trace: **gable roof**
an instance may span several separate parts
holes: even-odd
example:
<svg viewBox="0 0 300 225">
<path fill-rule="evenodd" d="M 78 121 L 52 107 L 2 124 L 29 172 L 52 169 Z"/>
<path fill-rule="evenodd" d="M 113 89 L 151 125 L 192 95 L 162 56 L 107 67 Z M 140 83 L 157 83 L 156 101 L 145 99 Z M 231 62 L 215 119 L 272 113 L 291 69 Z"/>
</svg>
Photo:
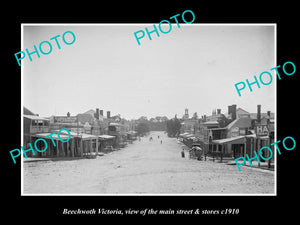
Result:
<svg viewBox="0 0 300 225">
<path fill-rule="evenodd" d="M 238 118 L 230 123 L 230 124 L 227 125 L 227 129 L 231 129 L 233 127 L 246 128 L 251 127 L 252 123 L 251 124 L 252 119 L 247 117 L 241 117 L 243 118 Z"/>
<path fill-rule="evenodd" d="M 95 116 L 93 115 L 97 112 L 95 110 L 91 109 L 81 114 L 89 114 L 93 116 Z"/>
<path fill-rule="evenodd" d="M 78 114 L 77 117 L 78 118 L 78 122 L 82 122 L 80 123 L 85 124 L 86 122 L 91 123 L 94 121 L 94 117 L 90 114 Z"/>
<path fill-rule="evenodd" d="M 35 114 L 28 109 L 24 106 L 23 107 L 23 115 L 37 115 Z"/>
<path fill-rule="evenodd" d="M 237 108 L 236 111 L 236 113 L 249 114 L 251 114 L 245 110 L 241 108 Z"/>
</svg>

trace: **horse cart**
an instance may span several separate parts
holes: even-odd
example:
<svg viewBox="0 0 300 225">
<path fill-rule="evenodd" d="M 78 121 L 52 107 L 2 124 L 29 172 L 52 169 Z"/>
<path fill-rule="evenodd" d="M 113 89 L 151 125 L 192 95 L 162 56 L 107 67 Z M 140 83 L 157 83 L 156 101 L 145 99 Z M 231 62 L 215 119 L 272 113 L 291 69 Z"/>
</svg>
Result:
<svg viewBox="0 0 300 225">
<path fill-rule="evenodd" d="M 194 143 L 190 149 L 189 152 L 189 158 L 192 159 L 202 160 L 203 158 L 204 152 L 201 147 L 200 144 Z"/>
</svg>

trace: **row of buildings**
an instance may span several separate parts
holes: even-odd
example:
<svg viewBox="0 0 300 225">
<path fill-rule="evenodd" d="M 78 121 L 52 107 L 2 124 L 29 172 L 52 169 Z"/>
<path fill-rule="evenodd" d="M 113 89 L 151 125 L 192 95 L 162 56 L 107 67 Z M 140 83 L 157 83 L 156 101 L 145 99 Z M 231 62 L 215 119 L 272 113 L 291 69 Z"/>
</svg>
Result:
<svg viewBox="0 0 300 225">
<path fill-rule="evenodd" d="M 234 105 L 230 105 L 227 112 L 223 114 L 220 109 L 214 110 L 211 115 L 207 116 L 205 115 L 200 118 L 195 117 L 189 118 L 188 111 L 186 108 L 181 124 L 180 138 L 184 143 L 190 147 L 194 142 L 200 144 L 205 154 L 209 155 L 225 157 L 231 157 L 235 158 L 248 155 L 250 158 L 255 156 L 253 151 L 257 151 L 264 146 L 269 146 L 274 140 L 274 113 L 268 111 L 265 113 L 261 112 L 261 105 L 257 105 L 257 112 L 253 113 L 248 112 L 245 110 Z M 267 159 L 270 154 L 268 150 L 263 150 L 262 155 Z"/>
<path fill-rule="evenodd" d="M 29 145 L 29 143 L 34 143 L 35 139 L 42 138 L 48 142 L 48 149 L 44 152 L 38 154 L 37 156 L 48 157 L 82 157 L 86 155 L 98 155 L 99 152 L 104 152 L 115 148 L 124 147 L 129 142 L 131 142 L 136 139 L 135 124 L 134 122 L 127 121 L 121 118 L 120 115 L 112 116 L 110 115 L 110 111 L 107 111 L 106 118 L 103 114 L 103 110 L 95 109 L 97 110 L 90 110 L 84 113 L 72 116 L 68 112 L 66 116 L 53 116 L 46 118 L 32 112 L 25 107 L 23 109 L 23 145 L 25 150 Z M 52 135 L 52 137 L 55 141 L 56 145 L 51 144 L 51 138 L 49 135 L 54 132 L 56 133 L 62 128 L 67 128 L 71 134 L 71 140 L 65 143 L 58 141 L 57 135 Z M 41 150 L 44 146 L 38 146 Z M 37 144 L 44 144 L 37 141 Z M 62 132 L 60 136 L 64 135 Z"/>
</svg>

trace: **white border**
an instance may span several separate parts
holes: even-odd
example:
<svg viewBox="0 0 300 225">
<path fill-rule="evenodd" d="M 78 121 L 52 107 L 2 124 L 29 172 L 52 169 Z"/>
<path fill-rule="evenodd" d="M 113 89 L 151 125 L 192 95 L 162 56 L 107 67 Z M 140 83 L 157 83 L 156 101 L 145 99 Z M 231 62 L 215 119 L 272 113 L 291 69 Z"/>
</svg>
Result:
<svg viewBox="0 0 300 225">
<path fill-rule="evenodd" d="M 24 127 L 23 120 L 23 107 L 24 103 L 23 94 L 24 89 L 23 86 L 24 83 L 23 78 L 23 68 L 24 66 L 21 62 L 21 119 L 20 117 L 21 123 L 21 146 L 23 146 L 24 136 L 24 130 L 23 125 Z M 21 196 L 25 195 L 23 189 L 24 185 L 23 178 L 23 154 L 21 154 Z M 21 24 L 21 51 L 25 50 L 24 49 L 23 43 L 24 37 L 24 26 L 25 25 Z"/>
<path fill-rule="evenodd" d="M 239 194 L 241 193 L 235 194 L 185 194 L 187 193 L 179 194 L 153 194 L 149 193 L 139 194 L 131 194 L 126 193 L 112 194 L 88 194 L 84 193 L 80 194 L 76 193 L 77 194 L 54 194 L 50 193 L 46 194 L 38 193 L 40 194 L 25 194 L 23 188 L 24 184 L 23 179 L 23 154 L 21 154 L 21 196 L 277 196 L 277 152 L 275 151 L 274 164 L 274 193 L 268 193 L 264 194 L 260 193 L 254 194 Z M 93 24 L 94 23 L 21 23 L 21 51 L 25 50 L 23 44 L 24 35 L 23 30 L 24 26 L 88 26 L 146 26 L 154 24 L 152 23 L 131 23 L 127 24 L 111 23 L 113 24 L 105 23 L 101 24 L 97 23 Z M 228 23 L 224 24 L 216 23 L 205 23 L 201 24 L 197 23 L 190 24 L 180 24 L 180 26 L 274 26 L 274 67 L 277 66 L 277 23 Z M 21 143 L 23 146 L 23 81 L 23 69 L 24 65 L 22 63 L 21 68 L 21 131 Z M 274 141 L 277 142 L 277 79 L 273 79 L 275 80 L 275 119 L 274 123 L 275 133 Z M 172 27 L 173 26 L 177 25 L 172 23 Z"/>
</svg>

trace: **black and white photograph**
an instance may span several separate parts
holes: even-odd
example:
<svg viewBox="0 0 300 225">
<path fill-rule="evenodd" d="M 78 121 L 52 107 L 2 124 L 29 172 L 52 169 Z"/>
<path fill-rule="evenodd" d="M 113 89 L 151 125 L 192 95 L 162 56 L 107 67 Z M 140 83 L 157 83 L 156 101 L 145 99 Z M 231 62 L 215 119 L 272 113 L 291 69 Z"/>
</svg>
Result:
<svg viewBox="0 0 300 225">
<path fill-rule="evenodd" d="M 150 2 L 119 2 L 69 2 L 31 2 L 9 3 L 2 15 L 3 59 L 2 99 L 3 125 L 2 139 L 3 193 L 6 197 L 3 201 L 3 219 L 14 222 L 19 217 L 23 223 L 93 223 L 134 222 L 139 219 L 143 222 L 165 222 L 188 223 L 239 223 L 247 221 L 254 223 L 272 223 L 281 219 L 292 220 L 297 217 L 298 165 L 297 135 L 298 113 L 297 98 L 298 94 L 297 77 L 297 6 L 289 2 L 274 3 L 252 2 L 197 2 L 195 6 L 174 2 L 166 4 Z"/>
<path fill-rule="evenodd" d="M 276 67 L 276 24 L 193 24 L 180 21 L 180 25 L 165 23 L 157 25 L 143 24 L 22 24 L 22 52 L 18 61 L 22 66 L 22 145 L 26 153 L 21 156 L 22 172 L 21 195 L 201 195 L 276 195 L 276 150 L 270 144 L 276 140 L 276 72 L 272 68 Z M 286 65 L 286 71 L 291 71 L 292 65 Z M 271 146 L 259 151 L 264 146 Z"/>
</svg>

